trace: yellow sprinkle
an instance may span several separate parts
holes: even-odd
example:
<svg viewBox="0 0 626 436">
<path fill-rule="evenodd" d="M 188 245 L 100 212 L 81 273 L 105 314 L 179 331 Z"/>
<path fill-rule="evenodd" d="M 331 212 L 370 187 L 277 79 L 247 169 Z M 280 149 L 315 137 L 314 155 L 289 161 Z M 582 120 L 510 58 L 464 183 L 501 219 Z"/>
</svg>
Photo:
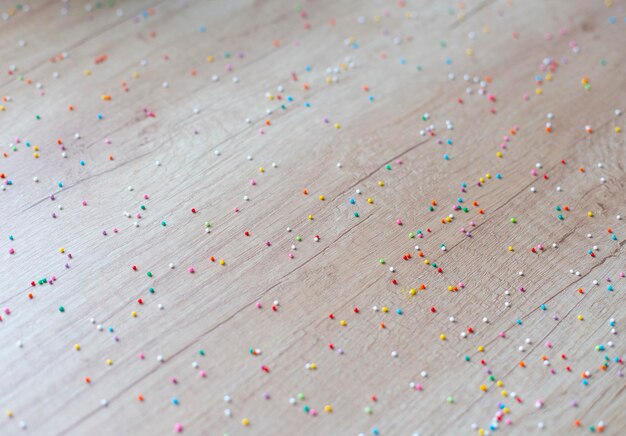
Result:
<svg viewBox="0 0 626 436">
<path fill-rule="evenodd" d="M 502 387 L 503 386 L 503 382 L 500 380 L 499 379 L 496 383 L 498 387 Z"/>
<path fill-rule="evenodd" d="M 509 394 L 507 392 L 506 390 L 502 390 L 501 393 L 502 396 L 505 397 Z"/>
<path fill-rule="evenodd" d="M 219 264 L 221 265 L 225 265 L 225 261 L 222 259 L 220 259 Z"/>
<path fill-rule="evenodd" d="M 535 92 L 537 95 L 541 95 L 542 94 L 542 90 L 541 88 L 537 88 L 535 91 Z"/>
<path fill-rule="evenodd" d="M 582 314 L 579 314 L 577 317 L 578 320 L 580 321 L 584 320 L 584 318 Z"/>
<path fill-rule="evenodd" d="M 425 259 L 424 262 L 425 265 L 429 265 L 429 260 L 427 259 Z"/>
<path fill-rule="evenodd" d="M 382 312 L 386 313 L 388 312 L 388 308 L 385 306 L 383 306 L 381 310 L 382 310 Z"/>
<path fill-rule="evenodd" d="M 340 127 L 341 127 L 339 123 L 335 123 L 334 126 L 336 129 L 340 129 Z"/>
<path fill-rule="evenodd" d="M 325 196 L 324 195 L 320 195 L 319 198 L 322 202 L 323 201 L 325 200 Z"/>
<path fill-rule="evenodd" d="M 245 426 L 249 426 L 250 422 L 249 419 L 245 418 L 241 420 L 242 425 Z"/>
<path fill-rule="evenodd" d="M 324 411 L 328 413 L 331 413 L 332 411 L 332 407 L 329 405 L 325 405 L 324 407 Z"/>
<path fill-rule="evenodd" d="M 309 366 L 309 369 L 312 370 L 316 370 L 317 367 L 315 363 L 311 363 Z"/>
<path fill-rule="evenodd" d="M 112 366 L 113 362 L 111 359 L 107 359 L 106 362 L 106 364 L 110 366 L 111 364 Z"/>
<path fill-rule="evenodd" d="M 592 211 L 590 211 L 587 213 L 588 217 L 593 217 L 594 215 Z"/>
<path fill-rule="evenodd" d="M 313 220 L 314 219 L 312 215 L 308 215 L 308 219 L 311 220 Z"/>
<path fill-rule="evenodd" d="M 33 152 L 33 157 L 36 158 L 40 157 L 39 156 L 39 155 L 36 151 L 34 154 Z"/>
<path fill-rule="evenodd" d="M 487 386 L 483 384 L 481 385 L 480 386 L 480 390 L 484 392 L 487 391 Z"/>
<path fill-rule="evenodd" d="M 485 179 L 481 177 L 480 179 L 479 177 L 479 182 L 482 183 L 484 183 Z"/>
<path fill-rule="evenodd" d="M 341 320 L 340 323 L 341 326 L 346 326 L 347 324 L 348 323 L 344 320 Z"/>
<path fill-rule="evenodd" d="M 132 317 L 137 317 L 137 313 L 136 311 L 132 311 L 131 314 Z"/>
<path fill-rule="evenodd" d="M 467 48 L 465 51 L 466 55 L 468 56 L 472 56 L 473 54 L 473 49 L 471 48 Z"/>
<path fill-rule="evenodd" d="M 12 418 L 13 416 L 13 412 L 10 410 L 8 410 L 5 412 L 7 417 Z"/>
<path fill-rule="evenodd" d="M 451 285 L 448 286 L 448 291 L 453 291 L 454 289 L 455 288 Z"/>
<path fill-rule="evenodd" d="M 478 346 L 477 349 L 478 352 L 482 352 L 484 351 L 484 347 L 482 346 Z"/>
<path fill-rule="evenodd" d="M 444 334 L 440 334 L 439 338 L 441 339 L 439 340 L 446 340 L 446 335 Z"/>
<path fill-rule="evenodd" d="M 621 133 L 621 127 L 615 127 L 614 129 L 615 133 Z"/>
<path fill-rule="evenodd" d="M 508 249 L 508 251 L 514 251 L 513 246 L 509 246 Z"/>
<path fill-rule="evenodd" d="M 91 71 L 90 69 L 86 69 L 84 72 L 85 75 L 87 76 L 91 75 Z"/>
<path fill-rule="evenodd" d="M 381 186 L 385 186 L 384 185 L 383 181 L 379 181 L 378 184 L 378 186 L 383 187 Z"/>
<path fill-rule="evenodd" d="M 264 168 L 263 167 L 259 167 L 259 171 L 260 173 L 264 173 Z"/>
<path fill-rule="evenodd" d="M 502 152 L 498 151 L 496 154 L 496 155 L 498 158 L 502 158 L 503 155 Z"/>
<path fill-rule="evenodd" d="M 207 62 L 211 63 L 212 62 L 214 61 L 214 56 L 210 55 L 208 56 L 207 57 Z"/>
<path fill-rule="evenodd" d="M 332 82 L 332 78 L 329 76 L 328 75 L 325 79 L 325 82 L 329 84 L 333 83 Z"/>
<path fill-rule="evenodd" d="M 0 111 L 4 111 L 5 110 L 5 106 L 4 105 L 0 105 Z"/>
<path fill-rule="evenodd" d="M 79 344 L 75 344 L 74 347 L 75 350 L 78 351 L 82 348 L 80 346 Z"/>
<path fill-rule="evenodd" d="M 133 72 L 131 75 L 133 79 L 136 79 L 140 77 L 140 74 L 137 72 Z"/>
<path fill-rule="evenodd" d="M 36 144 L 33 148 L 34 151 L 39 151 L 39 148 Z"/>
<path fill-rule="evenodd" d="M 487 179 L 491 179 L 491 177 L 490 173 L 486 173 L 485 178 Z"/>
<path fill-rule="evenodd" d="M 373 199 L 372 198 L 368 198 L 367 201 L 370 205 L 371 204 L 373 203 Z"/>
<path fill-rule="evenodd" d="M 64 253 L 65 251 L 66 250 L 62 247 L 60 247 L 59 250 L 60 253 Z"/>
<path fill-rule="evenodd" d="M 416 290 L 415 288 L 411 288 L 409 292 L 412 296 L 416 295 Z"/>
<path fill-rule="evenodd" d="M 511 410 L 507 407 L 504 407 L 502 410 L 504 414 L 508 414 L 510 411 Z"/>
</svg>

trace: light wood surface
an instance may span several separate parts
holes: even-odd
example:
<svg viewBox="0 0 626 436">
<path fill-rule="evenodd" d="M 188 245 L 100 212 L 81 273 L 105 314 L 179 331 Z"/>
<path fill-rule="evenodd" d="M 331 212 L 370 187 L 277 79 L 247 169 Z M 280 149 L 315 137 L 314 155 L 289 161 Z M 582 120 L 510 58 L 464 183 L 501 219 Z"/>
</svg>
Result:
<svg viewBox="0 0 626 436">
<path fill-rule="evenodd" d="M 4 190 L 0 194 L 0 309 L 0 405 L 8 416 L 0 421 L 0 434 L 64 434 L 221 434 L 240 435 L 473 434 L 588 433 L 590 426 L 611 436 L 626 430 L 622 327 L 626 322 L 624 256 L 626 183 L 625 119 L 614 112 L 626 108 L 624 1 L 286 1 L 185 1 L 117 2 L 32 1 L 28 13 L 4 2 L 0 6 L 1 105 L 0 168 Z M 504 414 L 495 431 L 488 429 L 499 410 Z"/>
</svg>

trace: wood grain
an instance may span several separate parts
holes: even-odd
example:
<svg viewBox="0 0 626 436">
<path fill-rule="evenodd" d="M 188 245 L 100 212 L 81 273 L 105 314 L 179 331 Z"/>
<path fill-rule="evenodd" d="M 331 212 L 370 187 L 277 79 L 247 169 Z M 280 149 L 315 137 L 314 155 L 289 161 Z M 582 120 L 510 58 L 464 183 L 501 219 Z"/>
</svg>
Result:
<svg viewBox="0 0 626 436">
<path fill-rule="evenodd" d="M 90 3 L 35 1 L 28 12 L 1 5 L 7 16 L 0 24 L 1 92 L 0 169 L 5 181 L 0 211 L 1 405 L 10 416 L 0 421 L 0 433 L 65 434 L 171 434 L 180 423 L 185 434 L 473 434 L 488 430 L 501 406 L 508 408 L 496 432 L 563 434 L 576 422 L 611 435 L 623 434 L 626 425 L 621 326 L 626 323 L 624 225 L 626 181 L 623 130 L 626 81 L 623 64 L 624 2 L 508 1 L 427 2 L 423 1 L 182 1 Z"/>
</svg>

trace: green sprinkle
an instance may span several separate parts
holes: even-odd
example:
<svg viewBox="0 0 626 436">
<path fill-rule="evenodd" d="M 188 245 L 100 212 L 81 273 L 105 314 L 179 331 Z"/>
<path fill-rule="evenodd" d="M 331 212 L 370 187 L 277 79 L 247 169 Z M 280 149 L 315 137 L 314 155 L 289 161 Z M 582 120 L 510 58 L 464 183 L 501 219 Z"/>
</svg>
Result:
<svg viewBox="0 0 626 436">
<path fill-rule="evenodd" d="M 63 313 L 65 310 L 64 306 L 59 306 L 58 311 L 59 309 L 59 312 Z"/>
<path fill-rule="evenodd" d="M 154 275 L 149 271 L 145 274 L 149 277 L 151 277 Z"/>
</svg>

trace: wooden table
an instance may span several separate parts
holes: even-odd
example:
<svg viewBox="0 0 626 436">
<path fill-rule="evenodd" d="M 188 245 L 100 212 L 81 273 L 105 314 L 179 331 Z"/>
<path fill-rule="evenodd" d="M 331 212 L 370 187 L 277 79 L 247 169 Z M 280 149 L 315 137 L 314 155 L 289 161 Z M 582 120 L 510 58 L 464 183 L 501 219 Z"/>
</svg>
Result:
<svg viewBox="0 0 626 436">
<path fill-rule="evenodd" d="M 508 433 L 583 434 L 590 427 L 616 436 L 626 429 L 623 326 L 626 322 L 624 225 L 626 190 L 624 134 L 626 94 L 624 1 L 333 1 L 188 1 L 66 2 L 41 0 L 26 7 L 2 3 L 0 104 L 1 242 L 0 402 L 8 417 L 0 421 L 0 434 L 64 434 L 321 435 L 419 435 Z"/>
</svg>

